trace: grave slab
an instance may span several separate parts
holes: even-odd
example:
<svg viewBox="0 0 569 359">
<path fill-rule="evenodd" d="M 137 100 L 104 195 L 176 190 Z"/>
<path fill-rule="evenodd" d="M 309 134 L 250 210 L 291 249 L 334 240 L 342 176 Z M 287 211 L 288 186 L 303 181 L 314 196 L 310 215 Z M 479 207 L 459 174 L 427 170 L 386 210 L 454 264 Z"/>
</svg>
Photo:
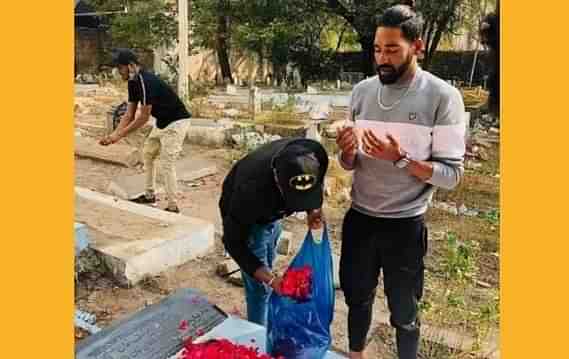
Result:
<svg viewBox="0 0 569 359">
<path fill-rule="evenodd" d="M 141 156 L 140 152 L 137 148 L 118 143 L 110 146 L 103 146 L 93 139 L 85 137 L 75 136 L 75 155 L 81 157 L 89 158 L 106 162 L 122 165 L 128 167 L 132 167 L 141 162 Z"/>
<path fill-rule="evenodd" d="M 229 316 L 223 322 L 203 336 L 198 338 L 195 342 L 200 343 L 213 339 L 228 339 L 234 343 L 258 349 L 260 353 L 266 353 L 266 328 L 261 326 L 233 316 Z M 345 357 L 332 351 L 328 351 L 324 359 L 345 359 Z M 180 353 L 170 359 L 179 359 L 181 356 L 181 351 Z"/>
<path fill-rule="evenodd" d="M 217 173 L 217 167 L 211 161 L 204 158 L 190 156 L 176 163 L 178 181 L 193 181 Z M 123 199 L 132 199 L 139 196 L 145 192 L 145 173 L 117 177 L 110 182 L 107 191 Z M 164 192 L 163 183 L 163 177 L 160 172 L 160 168 L 157 169 L 157 186 L 156 193 Z"/>
<path fill-rule="evenodd" d="M 101 137 L 107 134 L 107 130 L 105 126 L 103 126 L 87 122 L 77 122 L 76 120 L 75 127 L 80 129 L 86 131 L 92 135 L 101 136 Z"/>
<path fill-rule="evenodd" d="M 223 145 L 227 138 L 227 134 L 234 126 L 231 120 L 225 119 L 213 120 L 196 118 L 191 120 L 191 125 L 188 130 L 187 137 L 188 143 L 209 146 L 214 146 L 218 147 Z"/>
<path fill-rule="evenodd" d="M 229 316 L 215 306 L 209 303 L 203 293 L 193 289 L 181 289 L 174 294 L 156 304 L 146 308 L 129 317 L 115 323 L 78 343 L 75 349 L 75 359 L 171 359 L 180 358 L 183 347 L 183 341 L 189 337 L 197 338 L 199 332 L 204 333 L 195 342 L 202 342 L 211 339 L 227 339 L 239 344 L 257 348 L 264 353 L 266 340 L 266 328 L 233 316 Z M 341 359 L 346 358 L 329 350 L 324 359 Z M 187 324 L 182 327 L 181 322 Z"/>
<path fill-rule="evenodd" d="M 248 94 L 243 94 L 231 95 L 210 95 L 207 99 L 208 102 L 214 104 L 237 105 L 249 105 L 249 98 Z"/>
<path fill-rule="evenodd" d="M 97 253 L 119 283 L 126 286 L 135 284 L 148 275 L 155 275 L 208 253 L 214 248 L 214 225 L 209 222 L 126 201 L 76 186 L 76 220 L 85 224 L 88 229 L 92 247 Z"/>
<path fill-rule="evenodd" d="M 87 233 L 87 229 L 85 225 L 84 224 L 75 222 L 74 226 L 75 236 L 75 256 L 77 256 L 85 249 L 89 246 L 89 241 Z"/>
<path fill-rule="evenodd" d="M 167 359 L 177 354 L 182 348 L 184 339 L 191 336 L 196 337 L 198 332 L 207 333 L 225 320 L 227 316 L 221 310 L 209 303 L 203 294 L 196 290 L 190 289 L 182 289 L 157 304 L 148 307 L 123 320 L 119 321 L 78 343 L 75 349 L 75 359 Z M 179 327 L 183 320 L 187 324 L 186 328 Z"/>
</svg>

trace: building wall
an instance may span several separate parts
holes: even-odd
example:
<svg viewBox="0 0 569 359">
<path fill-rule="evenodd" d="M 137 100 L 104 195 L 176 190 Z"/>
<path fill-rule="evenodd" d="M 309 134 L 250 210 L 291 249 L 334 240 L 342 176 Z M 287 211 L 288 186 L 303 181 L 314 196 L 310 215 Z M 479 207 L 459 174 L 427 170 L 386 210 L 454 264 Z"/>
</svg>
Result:
<svg viewBox="0 0 569 359">
<path fill-rule="evenodd" d="M 110 51 L 113 46 L 109 34 L 100 29 L 86 28 L 79 27 L 75 29 L 75 74 L 85 74 L 89 73 L 93 74 L 99 72 L 99 66 L 110 62 Z M 141 63 L 147 68 L 152 69 L 154 66 L 154 54 L 152 50 L 135 49 Z"/>
<path fill-rule="evenodd" d="M 432 60 L 430 71 L 440 77 L 446 79 L 453 79 L 468 82 L 472 68 L 475 55 L 475 51 L 441 51 L 436 53 Z M 488 72 L 488 56 L 486 52 L 479 52 L 473 79 L 473 86 L 482 85 L 484 81 L 484 77 Z"/>
<path fill-rule="evenodd" d="M 203 50 L 189 57 L 190 75 L 193 81 L 222 82 L 221 75 L 221 71 L 216 53 L 212 50 Z M 232 75 L 235 81 L 248 81 L 251 76 L 258 81 L 264 81 L 267 74 L 272 73 L 272 66 L 265 61 L 263 65 L 260 65 L 258 59 L 247 54 L 232 54 L 230 61 Z"/>
<path fill-rule="evenodd" d="M 475 54 L 475 51 L 437 51 L 433 57 L 429 71 L 438 76 L 446 80 L 457 80 L 465 82 L 469 81 Z M 339 53 L 335 61 L 342 66 L 344 72 L 359 72 L 363 54 L 360 52 L 352 52 L 348 53 Z M 485 74 L 488 73 L 488 53 L 481 50 L 478 54 L 477 64 L 475 70 L 473 81 L 474 86 L 483 84 Z"/>
<path fill-rule="evenodd" d="M 86 28 L 75 28 L 75 74 L 94 73 L 97 71 L 100 61 L 100 45 L 102 41 L 100 31 L 96 29 Z"/>
<path fill-rule="evenodd" d="M 216 53 L 212 50 L 204 49 L 200 49 L 188 58 L 189 74 L 191 81 L 204 82 L 211 82 L 222 83 L 221 71 Z M 258 81 L 265 81 L 268 74 L 272 72 L 272 66 L 266 60 L 261 67 L 255 57 L 245 54 L 231 54 L 230 63 L 233 77 L 235 81 L 241 80 L 248 81 L 250 74 Z M 159 74 L 168 73 L 168 67 L 163 63 L 162 59 L 169 55 L 176 54 L 176 50 L 160 48 L 154 52 L 154 71 Z"/>
</svg>

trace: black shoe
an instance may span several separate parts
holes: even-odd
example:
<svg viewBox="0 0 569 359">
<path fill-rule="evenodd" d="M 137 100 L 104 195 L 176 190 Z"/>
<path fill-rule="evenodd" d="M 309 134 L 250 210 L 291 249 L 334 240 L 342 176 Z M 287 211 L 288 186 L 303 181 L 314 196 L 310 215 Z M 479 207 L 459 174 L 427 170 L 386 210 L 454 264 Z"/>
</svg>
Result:
<svg viewBox="0 0 569 359">
<path fill-rule="evenodd" d="M 180 213 L 180 209 L 176 206 L 174 207 L 167 207 L 163 210 L 170 212 L 175 213 Z"/>
<path fill-rule="evenodd" d="M 155 204 L 157 200 L 155 195 L 153 194 L 143 194 L 131 200 L 132 202 L 140 204 Z"/>
</svg>

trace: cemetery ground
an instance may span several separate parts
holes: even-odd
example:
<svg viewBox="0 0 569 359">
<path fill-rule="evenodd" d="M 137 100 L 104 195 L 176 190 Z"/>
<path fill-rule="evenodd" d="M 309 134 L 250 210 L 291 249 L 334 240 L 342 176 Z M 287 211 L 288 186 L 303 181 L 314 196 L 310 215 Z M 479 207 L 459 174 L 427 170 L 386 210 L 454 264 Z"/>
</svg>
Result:
<svg viewBox="0 0 569 359">
<path fill-rule="evenodd" d="M 496 358 L 499 353 L 499 254 L 500 250 L 499 231 L 499 136 L 496 129 L 480 129 L 479 141 L 469 153 L 466 172 L 461 184 L 453 191 L 438 190 L 427 216 L 429 228 L 429 248 L 426 259 L 425 290 L 421 305 L 423 342 L 421 352 L 422 358 Z M 208 221 L 214 224 L 216 234 L 213 251 L 175 267 L 143 279 L 134 285 L 124 285 L 118 282 L 94 252 L 87 249 L 78 261 L 82 266 L 76 277 L 75 308 L 97 315 L 97 326 L 102 328 L 161 300 L 179 288 L 195 288 L 206 294 L 211 301 L 227 312 L 245 315 L 244 289 L 237 284 L 238 278 L 222 278 L 217 274 L 219 264 L 227 260 L 221 242 L 218 203 L 222 182 L 234 161 L 246 153 L 244 146 L 208 145 L 201 141 L 188 141 L 184 145 L 182 159 L 199 158 L 215 165 L 215 173 L 188 181 L 180 181 L 180 190 L 183 195 L 180 206 L 183 215 Z M 121 93 L 113 89 L 76 93 L 76 128 L 81 138 L 95 140 L 104 130 L 104 120 L 109 105 L 120 103 Z M 340 239 L 342 219 L 349 207 L 350 175 L 333 162 L 329 172 L 324 209 L 334 255 L 340 255 Z M 115 178 L 143 173 L 140 165 L 130 167 L 76 155 L 75 173 L 76 186 L 111 195 L 109 184 Z M 390 358 L 395 356 L 394 336 L 390 326 L 381 280 L 374 308 L 374 319 L 369 337 L 370 358 Z M 285 231 L 290 233 L 291 247 L 287 254 L 278 256 L 276 268 L 283 271 L 300 246 L 306 232 L 305 220 L 293 216 L 283 221 Z M 347 350 L 346 318 L 347 310 L 341 290 L 337 290 L 335 317 L 333 324 L 333 349 L 343 353 Z M 76 207 L 76 222 L 86 222 L 90 237 L 98 235 L 94 209 L 79 203 Z M 122 141 L 134 147 L 141 147 L 143 132 Z M 154 224 L 142 222 L 138 225 L 131 223 L 132 230 L 144 232 Z M 76 327 L 75 336 L 77 342 L 84 339 L 88 333 Z M 119 211 L 109 216 L 120 225 L 122 215 Z M 159 194 L 158 208 L 166 207 L 165 195 Z M 330 144 L 334 139 L 324 139 Z M 334 145 L 327 145 L 332 152 Z"/>
</svg>

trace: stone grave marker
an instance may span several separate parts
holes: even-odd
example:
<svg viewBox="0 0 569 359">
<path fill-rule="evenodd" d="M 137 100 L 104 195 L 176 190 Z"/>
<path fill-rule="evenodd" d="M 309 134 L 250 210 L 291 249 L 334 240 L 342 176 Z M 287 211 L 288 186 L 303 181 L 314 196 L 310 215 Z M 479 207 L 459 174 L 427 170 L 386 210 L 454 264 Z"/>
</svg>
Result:
<svg viewBox="0 0 569 359">
<path fill-rule="evenodd" d="M 182 289 L 157 304 L 148 307 L 133 315 L 106 328 L 78 343 L 75 352 L 75 359 L 167 359 L 179 352 L 183 347 L 183 341 L 189 337 L 195 338 L 200 333 L 206 334 L 225 320 L 227 315 L 210 303 L 199 291 L 191 289 Z M 181 324 L 184 320 L 185 325 L 181 328 Z"/>
</svg>

